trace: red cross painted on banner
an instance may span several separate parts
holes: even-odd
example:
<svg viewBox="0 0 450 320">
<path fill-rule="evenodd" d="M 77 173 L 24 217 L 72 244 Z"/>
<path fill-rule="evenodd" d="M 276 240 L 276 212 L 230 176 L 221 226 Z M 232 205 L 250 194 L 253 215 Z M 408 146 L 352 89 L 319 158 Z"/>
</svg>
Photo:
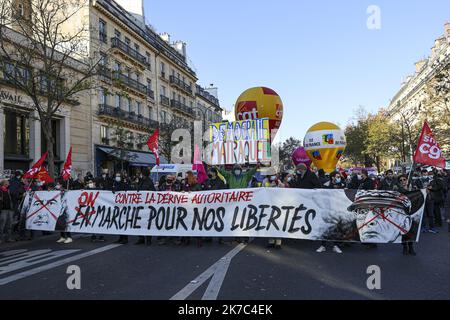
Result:
<svg viewBox="0 0 450 320">
<path fill-rule="evenodd" d="M 46 209 L 57 222 L 58 216 L 51 212 L 47 206 L 51 201 L 55 200 L 61 195 L 59 194 L 58 194 L 54 197 L 52 199 L 48 200 L 46 204 L 45 205 L 41 199 L 40 199 L 36 193 L 34 194 L 34 198 L 43 206 L 25 218 L 28 220 L 29 219 L 41 211 L 41 210 Z"/>
</svg>

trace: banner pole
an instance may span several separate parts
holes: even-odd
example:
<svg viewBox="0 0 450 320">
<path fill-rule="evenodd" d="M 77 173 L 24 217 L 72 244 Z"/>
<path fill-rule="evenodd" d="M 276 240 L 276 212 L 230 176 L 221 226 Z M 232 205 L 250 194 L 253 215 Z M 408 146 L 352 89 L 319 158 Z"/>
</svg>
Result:
<svg viewBox="0 0 450 320">
<path fill-rule="evenodd" d="M 407 187 L 409 188 L 412 184 L 412 180 L 413 174 L 416 169 L 416 167 L 417 163 L 415 162 L 414 161 L 410 170 L 408 178 L 408 182 Z"/>
</svg>

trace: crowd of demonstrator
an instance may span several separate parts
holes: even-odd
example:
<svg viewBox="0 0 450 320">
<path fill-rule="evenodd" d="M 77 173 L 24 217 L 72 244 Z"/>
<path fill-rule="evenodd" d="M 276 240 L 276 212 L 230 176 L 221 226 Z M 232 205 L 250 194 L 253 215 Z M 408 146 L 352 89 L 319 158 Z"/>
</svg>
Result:
<svg viewBox="0 0 450 320">
<path fill-rule="evenodd" d="M 135 190 L 140 191 L 160 191 L 191 192 L 207 190 L 237 189 L 258 187 L 277 188 L 318 189 L 322 188 L 366 190 L 386 190 L 403 192 L 421 189 L 426 189 L 427 193 L 422 231 L 432 233 L 438 233 L 438 228 L 443 227 L 444 221 L 443 214 L 447 217 L 447 223 L 450 231 L 450 172 L 443 170 L 432 170 L 418 169 L 412 176 L 412 184 L 408 186 L 408 175 L 396 175 L 390 169 L 381 175 L 371 175 L 366 171 L 354 171 L 349 175 L 345 172 L 334 172 L 327 176 L 322 170 L 316 172 L 309 170 L 305 165 L 299 164 L 295 171 L 285 172 L 262 176 L 258 172 L 259 166 L 245 169 L 240 166 L 234 166 L 233 170 L 229 171 L 214 167 L 208 169 L 208 179 L 202 184 L 198 183 L 196 173 L 188 172 L 185 179 L 170 175 L 162 175 L 155 185 L 151 179 L 149 170 L 145 169 L 137 175 L 131 177 L 122 171 L 109 176 L 107 169 L 101 172 L 101 176 L 95 177 L 89 172 L 85 177 L 78 175 L 76 179 L 66 182 L 59 180 L 55 183 L 46 184 L 36 181 L 31 182 L 22 178 L 22 173 L 18 171 L 12 178 L 0 181 L 0 243 L 29 240 L 33 239 L 33 232 L 29 231 L 28 237 L 25 225 L 25 217 L 20 214 L 20 206 L 24 195 L 27 191 L 60 190 L 108 190 L 114 192 Z M 179 245 L 187 245 L 191 242 L 189 238 L 180 238 L 158 237 L 158 244 L 163 245 L 169 242 Z M 58 242 L 68 244 L 74 241 L 69 233 L 62 233 Z M 269 239 L 268 247 L 280 249 L 282 244 L 281 239 Z M 136 244 L 151 244 L 151 237 L 140 237 Z M 337 253 L 343 253 L 339 243 L 333 243 L 333 251 Z M 128 236 L 120 236 L 117 242 L 123 244 L 128 244 Z M 92 235 L 91 241 L 105 241 L 103 236 Z M 324 241 L 316 252 L 326 252 L 326 244 Z M 197 243 L 200 247 L 204 241 L 211 241 L 211 239 L 197 238 Z M 248 238 L 234 239 L 240 242 L 247 242 Z M 408 254 L 416 255 L 411 245 Z M 224 242 L 220 237 L 219 242 Z"/>
</svg>

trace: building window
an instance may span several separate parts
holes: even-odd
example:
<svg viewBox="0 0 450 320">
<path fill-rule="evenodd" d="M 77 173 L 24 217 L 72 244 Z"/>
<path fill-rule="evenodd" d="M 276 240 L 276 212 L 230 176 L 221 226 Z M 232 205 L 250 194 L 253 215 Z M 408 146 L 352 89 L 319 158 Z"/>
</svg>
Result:
<svg viewBox="0 0 450 320">
<path fill-rule="evenodd" d="M 140 49 L 140 46 L 139 45 L 135 43 L 134 46 L 136 51 L 139 53 Z"/>
<path fill-rule="evenodd" d="M 186 105 L 186 99 L 184 96 L 182 99 L 184 105 Z"/>
<path fill-rule="evenodd" d="M 148 66 L 148 68 L 151 72 L 151 54 L 147 52 L 146 53 L 147 60 Z"/>
<path fill-rule="evenodd" d="M 126 45 L 130 46 L 131 42 L 131 40 L 127 37 L 125 37 L 125 41 Z"/>
<path fill-rule="evenodd" d="M 119 39 L 120 41 L 121 37 L 121 32 L 119 30 L 115 29 L 115 38 Z"/>
<path fill-rule="evenodd" d="M 107 140 L 109 137 L 109 128 L 106 126 L 102 125 L 101 128 L 100 132 L 101 134 L 101 138 L 103 143 L 107 144 L 105 140 Z"/>
<path fill-rule="evenodd" d="M 131 112 L 132 110 L 131 104 L 132 104 L 131 100 L 130 98 L 126 98 L 125 101 L 125 109 L 127 112 Z"/>
<path fill-rule="evenodd" d="M 174 92 L 172 92 L 172 99 L 175 100 L 176 100 L 176 93 Z"/>
<path fill-rule="evenodd" d="M 107 54 L 106 54 L 102 52 L 100 52 L 100 56 L 99 65 L 105 67 L 106 67 L 108 63 L 108 59 Z"/>
<path fill-rule="evenodd" d="M 164 79 L 165 77 L 165 65 L 162 61 L 161 63 L 161 75 Z"/>
<path fill-rule="evenodd" d="M 153 119 L 153 110 L 151 106 L 149 106 L 147 107 L 148 111 L 148 117 L 149 119 Z"/>
<path fill-rule="evenodd" d="M 107 103 L 107 101 L 106 90 L 103 88 L 99 90 L 99 104 L 104 105 L 108 104 Z"/>
<path fill-rule="evenodd" d="M 5 110 L 4 116 L 6 121 L 4 121 L 5 127 L 0 130 L 4 130 L 4 151 L 5 155 L 21 156 L 25 158 L 29 158 L 29 140 L 30 136 L 29 127 L 29 120 L 27 116 L 17 113 Z"/>
<path fill-rule="evenodd" d="M 118 73 L 122 72 L 121 71 L 121 63 L 117 61 L 115 61 L 114 67 L 114 71 Z"/>
<path fill-rule="evenodd" d="M 117 94 L 115 96 L 115 107 L 119 109 L 121 108 L 121 96 Z"/>
<path fill-rule="evenodd" d="M 104 20 L 100 19 L 99 20 L 99 38 L 101 42 L 107 43 L 107 31 L 106 22 Z"/>
<path fill-rule="evenodd" d="M 137 101 L 136 104 L 136 111 L 138 115 L 141 115 L 141 103 Z"/>
<path fill-rule="evenodd" d="M 152 80 L 148 78 L 147 79 L 147 86 L 149 90 L 152 90 Z"/>
<path fill-rule="evenodd" d="M 162 96 L 166 96 L 166 87 L 165 86 L 161 86 L 161 94 Z"/>
</svg>

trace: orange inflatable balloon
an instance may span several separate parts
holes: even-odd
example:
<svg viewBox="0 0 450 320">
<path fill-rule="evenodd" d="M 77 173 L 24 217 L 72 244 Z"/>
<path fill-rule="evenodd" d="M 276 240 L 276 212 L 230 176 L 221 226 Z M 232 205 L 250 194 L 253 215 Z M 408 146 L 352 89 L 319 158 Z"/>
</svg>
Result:
<svg viewBox="0 0 450 320">
<path fill-rule="evenodd" d="M 247 90 L 240 95 L 236 103 L 235 110 L 236 121 L 268 118 L 270 123 L 270 129 L 279 129 L 283 118 L 283 104 L 279 95 L 272 89 L 264 87 L 256 87 Z"/>
</svg>

